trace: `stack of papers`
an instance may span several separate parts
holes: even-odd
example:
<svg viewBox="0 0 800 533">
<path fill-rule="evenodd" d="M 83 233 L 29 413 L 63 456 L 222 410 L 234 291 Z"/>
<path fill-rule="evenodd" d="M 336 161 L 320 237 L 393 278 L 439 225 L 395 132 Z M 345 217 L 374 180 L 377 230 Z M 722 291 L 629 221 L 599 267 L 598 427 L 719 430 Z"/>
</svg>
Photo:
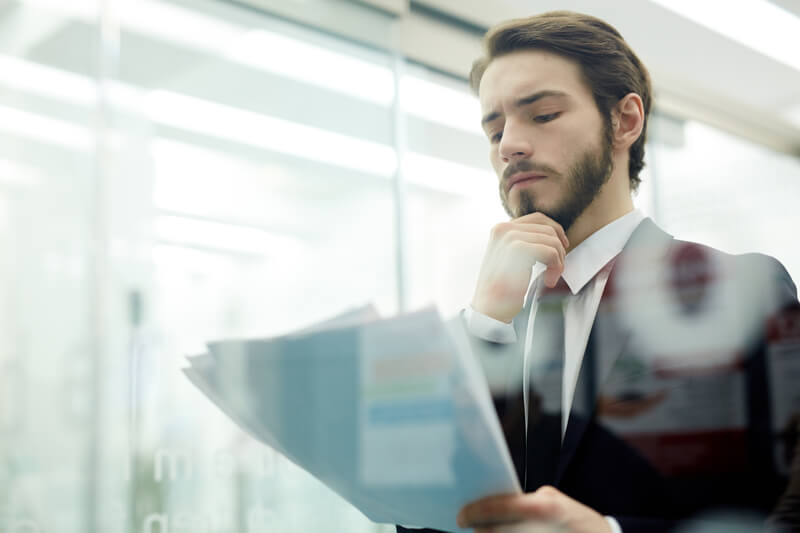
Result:
<svg viewBox="0 0 800 533">
<path fill-rule="evenodd" d="M 363 307 L 302 331 L 269 339 L 229 340 L 208 343 L 208 354 L 191 357 L 185 373 L 198 388 L 246 432 L 276 450 L 326 484 L 374 521 L 460 532 L 455 519 L 462 505 L 491 494 L 521 491 L 481 367 L 470 352 L 460 316 L 444 323 L 435 308 L 381 320 L 372 307 Z"/>
</svg>

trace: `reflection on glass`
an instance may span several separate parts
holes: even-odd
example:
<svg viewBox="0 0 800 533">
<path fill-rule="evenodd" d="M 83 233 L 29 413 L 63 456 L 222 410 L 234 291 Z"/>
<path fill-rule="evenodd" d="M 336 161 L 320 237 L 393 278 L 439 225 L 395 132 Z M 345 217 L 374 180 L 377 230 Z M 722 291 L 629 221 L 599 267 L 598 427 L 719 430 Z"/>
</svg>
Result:
<svg viewBox="0 0 800 533">
<path fill-rule="evenodd" d="M 407 300 L 413 310 L 434 302 L 449 317 L 469 301 L 490 227 L 505 217 L 497 199 L 497 183 L 488 166 L 477 104 L 463 82 L 411 65 L 396 85 L 388 55 L 218 2 L 119 1 L 121 55 L 118 76 L 105 80 L 112 107 L 108 143 L 114 156 L 104 180 L 111 283 L 107 306 L 107 349 L 99 369 L 91 365 L 92 311 L 98 304 L 91 289 L 97 158 L 96 1 L 21 0 L 4 4 L 0 13 L 5 33 L 0 48 L 0 234 L 5 253 L 0 254 L 0 531 L 252 532 L 336 530 L 358 532 L 381 530 L 319 481 L 238 428 L 182 375 L 184 356 L 206 353 L 209 339 L 269 337 L 308 326 L 346 308 L 373 302 L 382 317 L 397 312 L 397 252 L 401 246 L 408 263 Z M 682 126 L 682 143 L 665 143 L 653 136 L 653 157 L 638 200 L 672 232 L 731 251 L 758 250 L 780 257 L 796 280 L 800 271 L 800 250 L 793 248 L 799 168 L 796 161 L 690 121 Z M 620 363 L 619 374 L 654 370 L 653 387 L 633 389 L 618 381 L 601 397 L 603 421 L 667 473 L 681 470 L 658 455 L 652 432 L 666 430 L 714 389 L 730 396 L 728 412 L 691 411 L 692 420 L 713 420 L 735 444 L 741 444 L 742 373 L 723 357 L 702 390 L 679 389 L 686 361 L 671 354 L 632 353 Z M 679 348 L 730 353 L 694 334 L 704 318 L 726 321 L 733 341 L 747 340 L 747 316 L 707 315 L 709 309 L 724 311 L 732 279 L 705 287 L 681 286 L 674 307 L 684 313 L 662 317 L 663 328 L 639 333 L 701 343 Z M 774 382 L 772 448 L 784 471 L 790 468 L 794 413 L 780 402 L 794 392 L 778 384 L 795 364 L 782 356 L 787 337 L 780 332 L 769 346 L 769 375 Z M 397 239 L 392 180 L 400 167 L 406 183 L 404 239 Z M 406 152 L 398 159 L 393 136 L 395 98 L 407 124 Z M 94 378 L 101 384 L 101 406 L 91 402 Z M 732 445 L 730 461 L 742 461 L 741 449 Z M 101 430 L 100 442 L 91 441 L 94 428 Z M 615 317 L 635 322 L 623 309 Z"/>
</svg>

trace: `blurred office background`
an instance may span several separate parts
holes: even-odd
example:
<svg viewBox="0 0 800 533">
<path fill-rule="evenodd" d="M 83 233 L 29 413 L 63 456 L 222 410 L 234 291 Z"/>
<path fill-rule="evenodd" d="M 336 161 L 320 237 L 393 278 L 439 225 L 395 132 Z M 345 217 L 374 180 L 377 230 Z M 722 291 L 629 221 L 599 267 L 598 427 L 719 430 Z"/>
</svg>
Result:
<svg viewBox="0 0 800 533">
<path fill-rule="evenodd" d="M 318 0 L 2 0 L 0 8 L 0 532 L 198 532 L 391 531 L 392 527 L 373 524 L 316 480 L 236 428 L 180 373 L 186 355 L 201 353 L 209 339 L 280 334 L 371 301 L 384 316 L 434 303 L 448 316 L 468 302 L 490 227 L 504 218 L 479 123 L 479 109 L 464 80 L 486 27 L 503 19 L 563 8 L 593 13 L 616 25 L 649 67 L 657 90 L 644 178 L 636 204 L 670 232 L 732 252 L 759 251 L 778 257 L 796 280 L 800 279 L 800 59 L 800 6 L 792 0 L 722 3 L 641 1 Z"/>
</svg>

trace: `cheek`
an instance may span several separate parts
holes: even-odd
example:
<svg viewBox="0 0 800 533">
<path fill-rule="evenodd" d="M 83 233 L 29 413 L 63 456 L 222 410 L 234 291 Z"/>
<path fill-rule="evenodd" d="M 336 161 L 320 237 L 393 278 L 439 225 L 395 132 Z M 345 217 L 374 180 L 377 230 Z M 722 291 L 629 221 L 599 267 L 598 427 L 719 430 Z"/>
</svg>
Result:
<svg viewBox="0 0 800 533">
<path fill-rule="evenodd" d="M 561 141 L 556 152 L 559 159 L 558 163 L 562 172 L 567 171 L 569 166 L 574 163 L 577 157 L 585 152 L 588 148 L 592 146 L 591 140 L 588 136 L 586 131 L 576 130 L 564 131 L 560 137 Z"/>
</svg>

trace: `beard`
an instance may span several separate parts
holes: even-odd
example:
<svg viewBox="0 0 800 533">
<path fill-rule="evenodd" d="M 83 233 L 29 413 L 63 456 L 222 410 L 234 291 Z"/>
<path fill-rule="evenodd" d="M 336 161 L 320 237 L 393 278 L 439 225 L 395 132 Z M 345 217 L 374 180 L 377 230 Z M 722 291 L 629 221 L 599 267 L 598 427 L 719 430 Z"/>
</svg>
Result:
<svg viewBox="0 0 800 533">
<path fill-rule="evenodd" d="M 504 179 L 500 181 L 500 196 L 503 207 L 511 218 L 517 218 L 531 213 L 540 212 L 560 224 L 565 232 L 595 199 L 602 187 L 609 179 L 613 170 L 611 128 L 609 124 L 604 128 L 599 147 L 583 151 L 570 166 L 566 174 L 562 175 L 547 165 L 538 165 L 526 160 L 508 166 L 504 172 Z M 530 171 L 542 172 L 547 175 L 547 179 L 559 178 L 564 184 L 564 194 L 560 204 L 547 208 L 537 204 L 535 196 L 522 188 L 518 193 L 518 203 L 516 211 L 510 206 L 505 184 L 513 174 Z"/>
</svg>

